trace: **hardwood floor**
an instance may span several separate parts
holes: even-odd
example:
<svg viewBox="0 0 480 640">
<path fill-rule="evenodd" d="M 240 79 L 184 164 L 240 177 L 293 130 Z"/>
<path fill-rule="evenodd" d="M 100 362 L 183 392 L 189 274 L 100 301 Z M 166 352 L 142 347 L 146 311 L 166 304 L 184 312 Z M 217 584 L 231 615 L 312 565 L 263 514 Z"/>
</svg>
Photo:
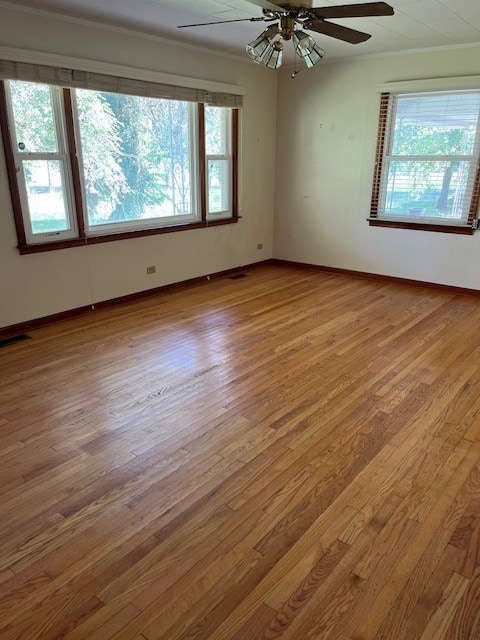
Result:
<svg viewBox="0 0 480 640">
<path fill-rule="evenodd" d="M 479 640 L 480 631 L 480 299 L 296 269 L 270 266 L 250 270 L 248 278 L 217 280 L 30 332 L 33 339 L 0 350 L 0 638 L 4 640 L 335 640 Z"/>
</svg>

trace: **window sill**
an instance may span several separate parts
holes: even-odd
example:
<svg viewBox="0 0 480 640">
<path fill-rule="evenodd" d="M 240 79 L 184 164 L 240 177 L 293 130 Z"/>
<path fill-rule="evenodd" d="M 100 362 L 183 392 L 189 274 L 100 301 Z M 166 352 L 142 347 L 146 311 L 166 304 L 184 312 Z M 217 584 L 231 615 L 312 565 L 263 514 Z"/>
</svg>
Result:
<svg viewBox="0 0 480 640">
<path fill-rule="evenodd" d="M 464 226 L 440 224 L 436 224 L 413 222 L 408 222 L 388 220 L 372 219 L 368 219 L 369 225 L 375 227 L 383 227 L 399 229 L 406 229 L 455 234 L 462 235 L 474 235 L 475 230 L 472 226 Z"/>
<path fill-rule="evenodd" d="M 22 255 L 38 253 L 88 245 L 115 241 L 154 235 L 198 229 L 236 223 L 241 219 L 241 215 L 217 220 L 200 221 L 192 223 L 176 225 L 165 227 L 139 230 L 110 234 L 80 238 L 76 238 L 55 242 L 18 246 L 19 253 Z"/>
</svg>

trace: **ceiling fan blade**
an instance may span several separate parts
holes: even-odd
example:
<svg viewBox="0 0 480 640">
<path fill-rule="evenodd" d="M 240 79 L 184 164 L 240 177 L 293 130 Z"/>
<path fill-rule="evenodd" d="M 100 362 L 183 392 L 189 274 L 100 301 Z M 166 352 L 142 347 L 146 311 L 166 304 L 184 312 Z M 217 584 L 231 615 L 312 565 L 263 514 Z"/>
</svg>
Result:
<svg viewBox="0 0 480 640">
<path fill-rule="evenodd" d="M 317 9 L 308 9 L 308 13 L 314 13 L 319 18 L 367 18 L 375 16 L 393 16 L 394 12 L 393 8 L 385 2 L 365 2 L 361 4 L 350 4 L 338 5 L 335 7 L 321 7 Z"/>
<path fill-rule="evenodd" d="M 206 26 L 220 24 L 239 22 L 247 21 L 254 22 L 265 21 L 265 17 L 253 17 L 255 18 L 239 19 L 231 20 L 217 21 L 204 23 L 190 24 L 177 26 L 177 28 L 185 28 L 202 26 Z"/>
<path fill-rule="evenodd" d="M 394 10 L 391 6 L 384 2 L 370 2 L 366 3 L 345 5 L 308 9 L 309 13 L 313 13 L 319 18 L 331 19 L 336 18 L 361 17 L 386 16 L 394 15 Z"/>
<path fill-rule="evenodd" d="M 353 44 L 357 44 L 365 41 L 372 37 L 371 35 L 366 33 L 355 30 L 339 25 L 321 20 L 304 23 L 304 28 Z"/>
</svg>

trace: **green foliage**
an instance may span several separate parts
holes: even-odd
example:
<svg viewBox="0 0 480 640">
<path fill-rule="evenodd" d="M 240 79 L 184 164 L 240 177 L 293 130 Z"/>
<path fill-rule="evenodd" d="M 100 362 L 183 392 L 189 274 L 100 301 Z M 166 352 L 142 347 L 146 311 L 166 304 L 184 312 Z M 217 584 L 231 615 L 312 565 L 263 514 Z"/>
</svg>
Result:
<svg viewBox="0 0 480 640">
<path fill-rule="evenodd" d="M 101 215 L 102 211 L 109 211 L 116 206 L 131 191 L 119 161 L 121 153 L 121 142 L 119 134 L 119 125 L 114 113 L 106 99 L 99 93 L 88 91 L 77 91 L 77 103 L 81 136 L 81 141 L 84 177 L 86 194 L 89 210 Z"/>
<path fill-rule="evenodd" d="M 392 153 L 396 155 L 421 156 L 453 156 L 471 153 L 474 144 L 475 128 L 470 126 L 416 126 L 408 124 L 403 124 L 400 119 L 396 124 L 394 135 L 394 143 Z M 460 162 L 449 159 L 442 161 L 426 160 L 408 163 L 408 172 L 410 180 L 410 190 L 406 197 L 414 202 L 421 199 L 423 211 L 429 215 L 449 216 L 448 210 L 451 204 L 449 200 L 450 186 L 461 166 Z M 442 175 L 440 188 L 429 183 L 431 175 L 436 172 Z M 396 170 L 401 172 L 403 163 L 396 163 Z M 431 202 L 436 199 L 435 205 Z"/>
<path fill-rule="evenodd" d="M 456 127 L 448 128 L 443 128 L 431 126 L 426 126 L 420 127 L 412 125 L 404 124 L 400 122 L 395 129 L 393 154 L 398 155 L 453 155 L 463 153 L 466 146 L 470 146 L 471 138 L 475 133 L 468 130 Z"/>
<path fill-rule="evenodd" d="M 97 213 L 98 222 L 111 222 L 155 217 L 165 210 L 164 205 L 169 202 L 168 212 L 174 215 L 186 213 L 190 213 L 190 139 L 189 108 L 185 103 L 115 94 L 86 92 L 95 98 L 100 97 L 107 105 L 113 119 L 115 134 L 115 148 L 108 151 L 123 176 L 126 187 L 117 192 L 119 196 L 108 210 L 108 216 L 105 211 Z M 111 131 L 111 123 L 105 123 L 105 134 Z M 96 163 L 96 156 L 92 152 L 92 161 Z M 93 202 L 91 209 L 97 211 Z M 82 142 L 85 137 L 82 129 Z"/>
<path fill-rule="evenodd" d="M 27 82 L 16 81 L 10 83 L 10 87 L 16 128 L 17 142 L 25 144 L 25 151 L 39 153 L 54 152 L 58 150 L 56 137 L 55 124 L 50 89 L 45 85 Z"/>
<path fill-rule="evenodd" d="M 76 104 L 79 123 L 83 174 L 89 220 L 92 225 L 125 220 L 142 219 L 168 215 L 182 215 L 191 213 L 192 155 L 190 136 L 190 107 L 187 103 L 84 90 L 76 90 Z M 11 85 L 17 140 L 24 143 L 26 153 L 58 153 L 53 102 L 56 90 L 41 84 L 12 81 Z M 209 126 L 209 134 L 214 145 L 221 144 L 221 129 L 214 119 Z M 36 184 L 42 179 L 38 170 L 31 183 Z M 25 173 L 32 173 L 33 169 L 24 162 Z M 50 203 L 45 200 L 45 206 L 49 209 Z"/>
<path fill-rule="evenodd" d="M 207 106 L 205 109 L 205 124 L 206 146 L 206 151 L 207 155 L 222 155 L 226 153 L 226 141 L 225 136 L 226 132 L 225 127 L 225 108 L 211 107 Z"/>
</svg>

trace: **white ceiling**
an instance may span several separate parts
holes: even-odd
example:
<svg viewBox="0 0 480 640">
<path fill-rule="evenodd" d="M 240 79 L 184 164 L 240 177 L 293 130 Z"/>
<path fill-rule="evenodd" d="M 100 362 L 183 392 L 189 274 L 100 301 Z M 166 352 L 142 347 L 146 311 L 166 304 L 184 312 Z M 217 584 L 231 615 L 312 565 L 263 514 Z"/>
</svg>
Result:
<svg viewBox="0 0 480 640">
<path fill-rule="evenodd" d="M 245 44 L 256 37 L 263 28 L 262 23 L 243 22 L 178 30 L 177 25 L 218 20 L 231 20 L 261 15 L 261 9 L 248 0 L 18 0 L 15 4 L 102 22 L 112 25 L 131 28 L 176 40 L 234 54 L 245 55 Z M 480 43 L 480 0 L 386 0 L 395 8 L 395 15 L 387 17 L 346 19 L 333 21 L 373 34 L 368 42 L 357 45 L 352 45 L 318 34 L 313 35 L 321 47 L 326 50 L 328 59 L 335 58 L 433 47 Z M 357 4 L 361 0 L 315 0 L 313 4 L 319 7 L 348 3 Z"/>
</svg>

